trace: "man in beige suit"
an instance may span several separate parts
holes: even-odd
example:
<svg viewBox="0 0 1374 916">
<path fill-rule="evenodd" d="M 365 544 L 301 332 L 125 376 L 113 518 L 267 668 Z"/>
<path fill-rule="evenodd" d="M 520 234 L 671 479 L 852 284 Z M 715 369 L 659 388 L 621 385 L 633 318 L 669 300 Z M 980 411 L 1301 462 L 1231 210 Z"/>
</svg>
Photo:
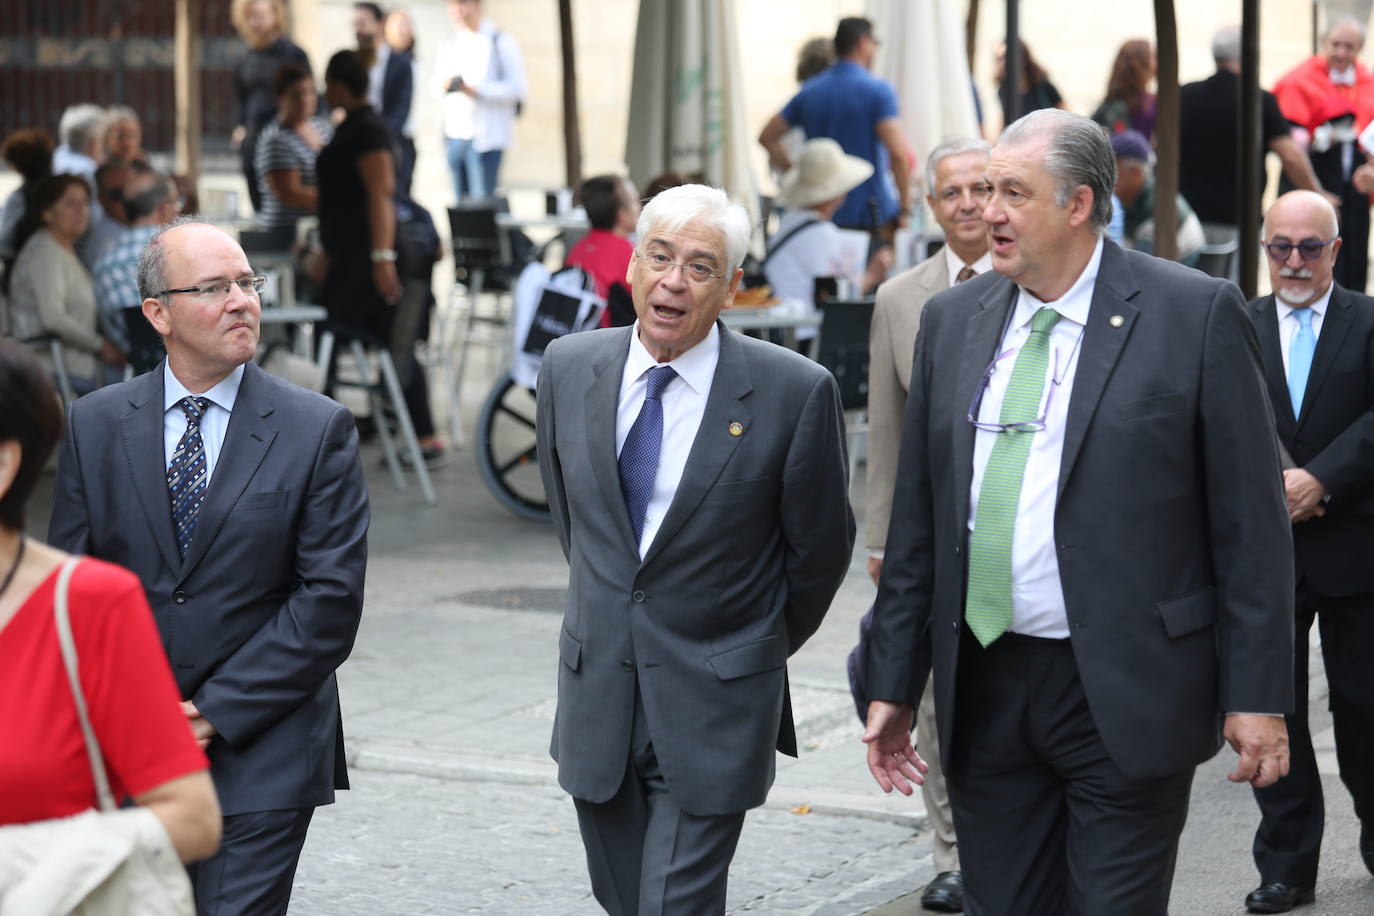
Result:
<svg viewBox="0 0 1374 916">
<path fill-rule="evenodd" d="M 874 582 L 878 581 L 892 507 L 903 415 L 909 387 L 915 340 L 924 306 L 931 297 L 957 283 L 991 269 L 988 234 L 981 214 L 989 196 L 984 174 L 990 147 L 980 139 L 957 138 L 938 145 L 928 157 L 926 173 L 929 204 L 945 234 L 946 246 L 921 263 L 884 283 L 878 290 L 870 337 L 869 402 L 869 436 L 866 543 L 870 552 L 868 568 Z M 933 854 L 937 875 L 922 895 L 922 906 L 938 912 L 962 912 L 962 880 L 954 827 L 939 757 L 932 690 L 926 689 L 918 712 L 917 743 L 931 768 L 921 789 L 935 834 Z"/>
</svg>

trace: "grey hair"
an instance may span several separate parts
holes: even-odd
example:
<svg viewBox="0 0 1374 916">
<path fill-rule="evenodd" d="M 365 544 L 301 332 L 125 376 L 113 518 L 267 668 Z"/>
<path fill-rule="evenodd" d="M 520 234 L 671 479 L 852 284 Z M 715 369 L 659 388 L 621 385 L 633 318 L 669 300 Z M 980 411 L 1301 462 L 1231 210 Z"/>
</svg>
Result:
<svg viewBox="0 0 1374 916">
<path fill-rule="evenodd" d="M 1112 214 L 1111 199 L 1116 180 L 1116 159 L 1104 129 L 1089 118 L 1059 109 L 1042 109 L 1027 114 L 1008 127 L 999 140 L 998 147 L 1016 147 L 1047 138 L 1047 146 L 1043 159 L 1043 167 L 1055 180 L 1055 199 L 1058 206 L 1066 206 L 1076 187 L 1085 185 L 1093 195 L 1091 220 L 1096 229 L 1103 230 L 1109 225 Z"/>
<path fill-rule="evenodd" d="M 947 157 L 972 152 L 978 152 L 989 156 L 992 147 L 981 138 L 965 137 L 955 137 L 942 142 L 931 151 L 926 161 L 926 186 L 928 195 L 934 197 L 936 193 L 937 170 L 940 162 Z"/>
<path fill-rule="evenodd" d="M 59 122 L 59 133 L 62 143 L 75 152 L 84 152 L 100 139 L 103 134 L 106 121 L 106 111 L 98 105 L 87 103 L 70 106 L 64 111 Z"/>
<path fill-rule="evenodd" d="M 196 215 L 181 216 L 157 230 L 139 254 L 136 271 L 139 294 L 143 299 L 160 298 L 160 294 L 167 286 L 165 277 L 166 247 L 162 242 L 163 238 L 169 231 L 188 225 L 213 225 Z"/>
<path fill-rule="evenodd" d="M 1239 60 L 1241 53 L 1241 28 L 1236 25 L 1229 25 L 1221 28 L 1213 36 L 1211 47 L 1213 60 L 1218 64 L 1228 63 Z"/>
<path fill-rule="evenodd" d="M 141 124 L 140 116 L 132 107 L 120 105 L 108 107 L 105 112 L 105 118 L 107 127 L 116 123 L 128 121 Z"/>
<path fill-rule="evenodd" d="M 640 243 L 648 237 L 650 230 L 657 227 L 670 232 L 680 231 L 693 221 L 700 220 L 724 236 L 729 271 L 740 267 L 745 257 L 752 232 L 751 218 L 746 208 L 730 202 L 724 190 L 700 184 L 687 184 L 662 191 L 642 208 L 636 226 L 636 236 Z"/>
<path fill-rule="evenodd" d="M 1322 36 L 1323 42 L 1327 39 L 1334 30 L 1343 26 L 1353 26 L 1359 31 L 1361 44 L 1363 45 L 1367 37 L 1367 28 L 1365 23 L 1354 17 L 1350 16 L 1342 16 L 1329 23 Z"/>
</svg>

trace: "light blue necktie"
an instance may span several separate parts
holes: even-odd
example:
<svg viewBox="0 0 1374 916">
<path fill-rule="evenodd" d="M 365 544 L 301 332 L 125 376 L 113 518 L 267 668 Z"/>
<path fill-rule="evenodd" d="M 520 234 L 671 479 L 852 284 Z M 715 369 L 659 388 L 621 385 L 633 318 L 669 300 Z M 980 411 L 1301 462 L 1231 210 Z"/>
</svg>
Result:
<svg viewBox="0 0 1374 916">
<path fill-rule="evenodd" d="M 1291 339 L 1289 352 L 1288 385 L 1295 418 L 1299 415 L 1305 392 L 1316 347 L 1316 340 L 1312 326 L 1312 313 L 1309 307 L 1293 309 L 1292 313 L 1299 324 L 1298 332 Z"/>
<path fill-rule="evenodd" d="M 661 395 L 677 373 L 671 366 L 657 366 L 647 371 L 645 398 L 639 414 L 630 429 L 622 446 L 618 461 L 619 476 L 630 522 L 637 544 L 641 541 L 647 507 L 653 492 L 662 444 L 663 418 Z"/>
</svg>

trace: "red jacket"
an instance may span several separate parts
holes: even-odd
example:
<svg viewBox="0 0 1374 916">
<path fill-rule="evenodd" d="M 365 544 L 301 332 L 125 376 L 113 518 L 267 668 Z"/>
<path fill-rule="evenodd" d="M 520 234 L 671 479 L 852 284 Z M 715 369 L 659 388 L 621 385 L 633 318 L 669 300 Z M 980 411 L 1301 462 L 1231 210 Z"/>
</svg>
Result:
<svg viewBox="0 0 1374 916">
<path fill-rule="evenodd" d="M 1374 74 L 1356 61 L 1356 84 L 1352 86 L 1336 86 L 1330 81 L 1326 57 L 1316 54 L 1289 72 L 1274 85 L 1273 90 L 1283 114 L 1289 121 L 1310 131 L 1333 118 L 1353 113 L 1355 117 L 1355 130 L 1361 130 L 1374 119 Z"/>
</svg>

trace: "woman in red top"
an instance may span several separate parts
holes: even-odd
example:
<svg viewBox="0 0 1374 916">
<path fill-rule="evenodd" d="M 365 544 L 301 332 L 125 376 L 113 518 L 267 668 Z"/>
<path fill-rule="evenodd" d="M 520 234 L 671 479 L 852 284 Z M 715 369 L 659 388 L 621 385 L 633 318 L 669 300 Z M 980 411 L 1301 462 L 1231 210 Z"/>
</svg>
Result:
<svg viewBox="0 0 1374 916">
<path fill-rule="evenodd" d="M 95 786 L 54 623 L 53 605 L 57 574 L 67 555 L 22 536 L 24 505 L 60 433 L 62 420 L 56 396 L 44 370 L 26 347 L 0 339 L 0 825 L 31 822 L 74 815 L 96 806 Z M 75 569 L 68 592 L 69 615 L 92 727 L 100 744 L 116 800 L 131 798 L 157 815 L 184 863 L 210 856 L 217 849 L 222 823 L 206 760 L 181 710 L 175 684 L 140 583 L 130 572 L 87 558 Z"/>
</svg>

